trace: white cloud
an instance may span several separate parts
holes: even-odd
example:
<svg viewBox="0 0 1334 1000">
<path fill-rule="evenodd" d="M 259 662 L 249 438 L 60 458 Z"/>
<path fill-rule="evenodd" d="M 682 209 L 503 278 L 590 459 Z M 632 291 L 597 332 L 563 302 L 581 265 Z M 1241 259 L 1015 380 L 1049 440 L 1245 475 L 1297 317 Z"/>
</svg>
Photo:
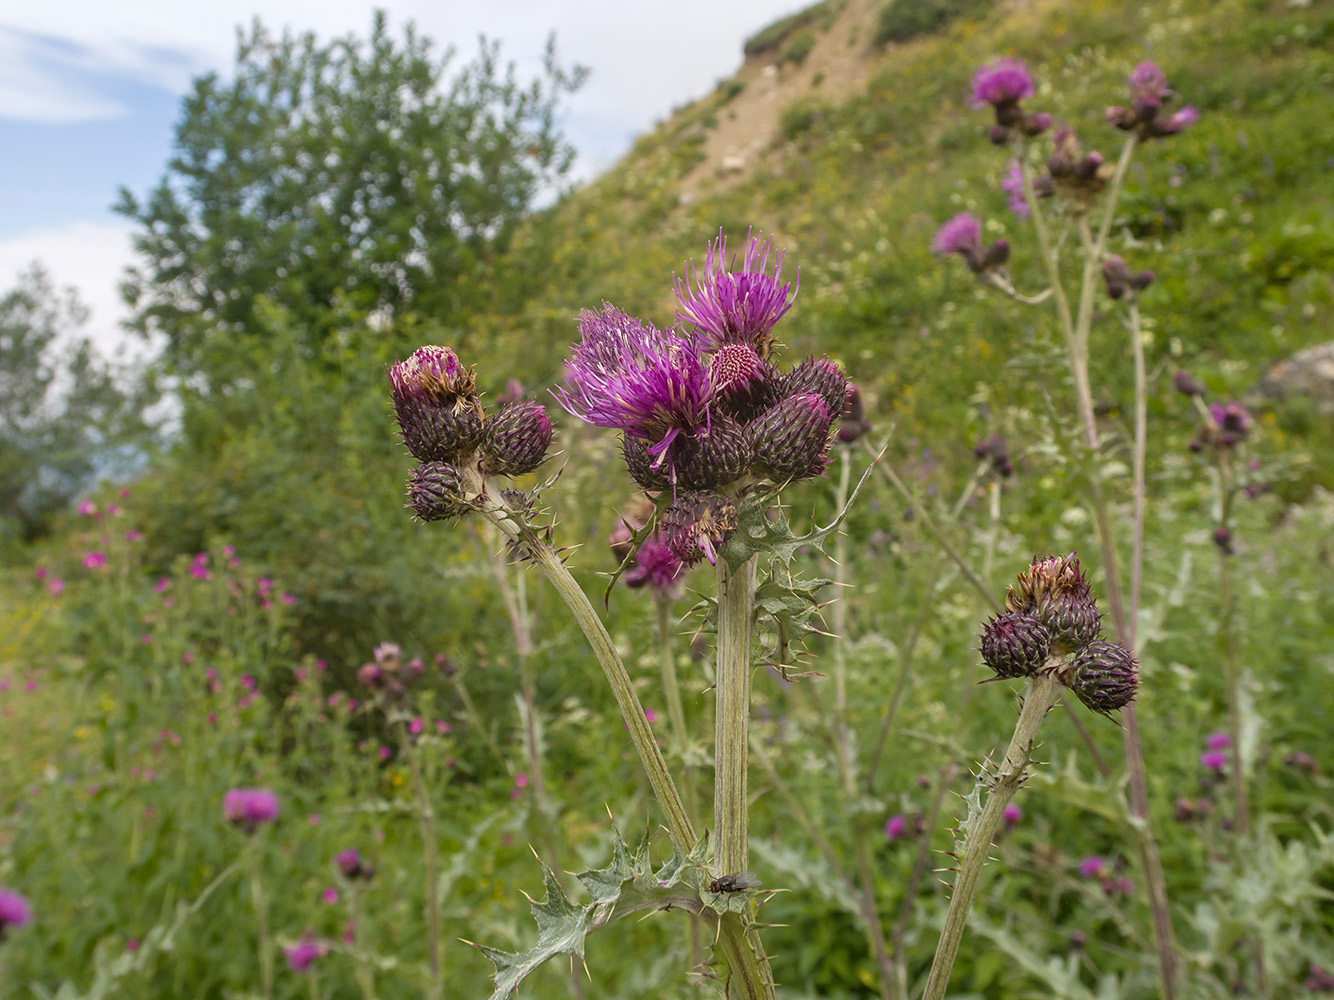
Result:
<svg viewBox="0 0 1334 1000">
<path fill-rule="evenodd" d="M 34 261 L 40 262 L 56 287 L 75 286 L 82 302 L 90 308 L 89 320 L 81 332 L 92 339 L 105 354 L 112 354 L 124 344 L 135 350 L 141 343 L 123 332 L 119 323 L 128 316 L 118 291 L 124 268 L 132 262 L 129 227 L 121 225 L 78 222 L 65 227 L 34 231 L 0 241 L 0 294 L 13 287 L 19 273 L 28 270 Z"/>
</svg>

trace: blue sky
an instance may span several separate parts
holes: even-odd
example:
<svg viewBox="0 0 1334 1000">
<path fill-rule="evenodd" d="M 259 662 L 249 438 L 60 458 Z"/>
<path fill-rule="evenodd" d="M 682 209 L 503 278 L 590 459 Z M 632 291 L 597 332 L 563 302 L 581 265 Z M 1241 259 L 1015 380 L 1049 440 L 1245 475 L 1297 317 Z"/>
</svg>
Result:
<svg viewBox="0 0 1334 1000">
<path fill-rule="evenodd" d="M 228 72 L 233 61 L 236 26 L 258 15 L 270 29 L 314 30 L 322 38 L 367 33 L 373 6 L 348 0 L 266 0 L 261 4 L 216 0 L 124 0 L 51 0 L 0 8 L 0 291 L 32 260 L 39 259 L 59 284 L 76 286 L 93 311 L 87 331 L 103 344 L 114 344 L 122 311 L 116 289 L 123 268 L 132 261 L 127 224 L 110 210 L 121 185 L 141 196 L 161 178 L 170 152 L 172 128 L 192 78 L 207 71 Z M 682 0 L 669 4 L 637 0 L 397 0 L 385 3 L 394 33 L 409 19 L 439 45 L 454 44 L 467 59 L 481 33 L 500 40 L 504 57 L 517 61 L 521 73 L 536 71 L 547 34 L 555 30 L 562 60 L 586 64 L 594 71 L 588 84 L 570 103 L 564 129 L 579 151 L 577 175 L 588 178 L 615 161 L 634 139 L 680 104 L 703 94 L 740 65 L 742 40 L 764 25 L 807 4 L 799 0 Z"/>
</svg>

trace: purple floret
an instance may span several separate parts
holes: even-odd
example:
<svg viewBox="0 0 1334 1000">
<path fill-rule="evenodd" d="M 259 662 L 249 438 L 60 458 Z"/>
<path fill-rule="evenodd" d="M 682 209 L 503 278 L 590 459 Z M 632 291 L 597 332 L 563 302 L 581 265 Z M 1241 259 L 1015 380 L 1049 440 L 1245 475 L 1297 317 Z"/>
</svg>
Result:
<svg viewBox="0 0 1334 1000">
<path fill-rule="evenodd" d="M 583 311 L 578 318 L 583 339 L 576 345 L 567 367 L 567 385 L 554 393 L 563 407 L 573 415 L 593 425 L 615 428 L 649 443 L 648 451 L 657 465 L 678 435 L 692 434 L 709 424 L 708 405 L 713 395 L 708 363 L 694 343 L 674 333 L 658 331 L 605 303 L 602 312 Z"/>
<path fill-rule="evenodd" d="M 1007 195 L 1007 206 L 1012 213 L 1022 220 L 1030 217 L 1030 208 L 1025 194 L 1023 174 L 1019 162 L 1015 160 L 1011 162 L 1008 172 L 1000 185 Z"/>
<path fill-rule="evenodd" d="M 780 281 L 783 258 L 781 251 L 770 273 L 769 266 L 772 238 L 765 240 L 762 234 L 747 234 L 740 270 L 729 270 L 726 254 L 726 240 L 720 231 L 717 240 L 708 242 L 703 269 L 697 269 L 691 260 L 684 265 L 685 276 L 674 280 L 678 321 L 695 325 L 694 337 L 703 350 L 713 350 L 727 344 L 745 344 L 756 350 L 761 357 L 767 357 L 771 329 L 791 307 L 798 288 Z"/>
<path fill-rule="evenodd" d="M 266 789 L 246 788 L 230 789 L 224 796 L 224 815 L 227 821 L 251 834 L 262 823 L 270 822 L 276 819 L 279 813 L 279 801 L 276 794 Z"/>
<path fill-rule="evenodd" d="M 24 926 L 30 920 L 31 914 L 29 905 L 25 897 L 17 893 L 0 889 L 0 939 L 2 939 L 7 928 Z"/>
</svg>

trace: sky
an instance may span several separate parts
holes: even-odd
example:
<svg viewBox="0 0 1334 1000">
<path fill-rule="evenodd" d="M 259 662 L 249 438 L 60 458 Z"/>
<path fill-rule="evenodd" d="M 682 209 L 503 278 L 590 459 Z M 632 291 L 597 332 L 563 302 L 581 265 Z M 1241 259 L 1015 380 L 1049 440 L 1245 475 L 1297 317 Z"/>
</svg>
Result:
<svg viewBox="0 0 1334 1000">
<path fill-rule="evenodd" d="M 111 211 L 121 185 L 141 196 L 163 176 L 181 100 L 194 77 L 212 70 L 228 77 L 234 64 L 236 28 L 258 16 L 269 30 L 314 31 L 323 40 L 369 31 L 373 6 L 344 0 L 193 0 L 47 0 L 0 6 L 0 294 L 36 259 L 59 286 L 74 285 L 93 312 L 85 332 L 107 348 L 120 343 L 119 324 L 125 315 L 117 289 L 124 267 L 132 262 L 130 225 Z M 463 62 L 473 56 L 479 34 L 501 41 L 503 58 L 515 61 L 522 79 L 536 74 L 547 36 L 554 31 L 561 61 L 589 66 L 591 79 L 567 104 L 562 127 L 579 152 L 574 171 L 580 180 L 598 175 L 675 107 L 701 96 L 740 66 L 744 39 L 771 22 L 808 4 L 800 0 L 492 0 L 385 0 L 393 36 L 410 20 L 440 47 L 455 45 Z"/>
</svg>

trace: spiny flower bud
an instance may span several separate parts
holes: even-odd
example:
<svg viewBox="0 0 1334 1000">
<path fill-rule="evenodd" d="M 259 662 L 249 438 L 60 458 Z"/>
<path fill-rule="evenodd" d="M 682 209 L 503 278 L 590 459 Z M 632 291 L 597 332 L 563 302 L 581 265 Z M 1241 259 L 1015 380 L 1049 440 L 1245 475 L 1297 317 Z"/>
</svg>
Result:
<svg viewBox="0 0 1334 1000">
<path fill-rule="evenodd" d="M 808 357 L 799 363 L 783 377 L 779 396 L 784 398 L 813 392 L 822 398 L 829 413 L 836 416 L 843 413 L 847 396 L 848 379 L 845 372 L 829 358 Z"/>
<path fill-rule="evenodd" d="M 1046 662 L 1051 650 L 1049 631 L 1036 616 L 1023 612 L 1008 612 L 988 621 L 982 632 L 980 649 L 984 662 L 1000 678 L 1016 678 L 1029 676 Z"/>
<path fill-rule="evenodd" d="M 666 489 L 671 485 L 668 467 L 665 462 L 655 463 L 654 458 L 648 452 L 649 445 L 644 440 L 630 435 L 625 435 L 622 446 L 623 456 L 629 473 L 638 485 L 646 491 L 660 491 Z"/>
<path fill-rule="evenodd" d="M 1148 287 L 1155 279 L 1155 272 L 1147 269 L 1135 272 L 1131 272 L 1123 260 L 1118 255 L 1110 255 L 1103 262 L 1101 268 L 1109 297 L 1119 299 L 1124 295 L 1127 289 L 1137 293 Z"/>
<path fill-rule="evenodd" d="M 429 522 L 461 516 L 474 509 L 465 496 L 463 484 L 458 471 L 454 466 L 441 462 L 425 462 L 410 473 L 408 487 L 409 506 L 420 519 Z"/>
<path fill-rule="evenodd" d="M 727 542 L 736 529 L 736 508 L 728 499 L 705 491 L 680 491 L 663 514 L 660 531 L 666 544 L 683 565 L 690 566 L 707 557 L 710 563 L 716 563 L 717 550 Z"/>
<path fill-rule="evenodd" d="M 871 424 L 866 415 L 859 388 L 853 382 L 848 382 L 838 434 L 839 443 L 852 444 L 871 430 Z"/>
<path fill-rule="evenodd" d="M 813 392 L 786 397 L 759 416 L 749 427 L 756 462 L 770 478 L 779 483 L 810 478 L 823 472 L 827 464 L 831 416 L 826 402 Z"/>
<path fill-rule="evenodd" d="M 484 420 L 481 439 L 482 469 L 484 474 L 515 476 L 530 472 L 537 468 L 545 458 L 552 438 L 552 426 L 542 405 L 535 402 L 517 402 L 504 407 Z"/>
<path fill-rule="evenodd" d="M 1073 553 L 1066 557 L 1035 558 L 1030 568 L 1019 575 L 1016 585 L 1011 587 L 1006 598 L 1006 610 L 1027 612 L 1039 618 L 1049 631 L 1054 652 L 1071 652 L 1096 639 L 1100 631 L 1101 617 L 1086 580 L 1079 568 L 1078 560 Z"/>
<path fill-rule="evenodd" d="M 1138 664 L 1131 652 L 1118 643 L 1102 640 L 1097 640 L 1087 644 L 1076 654 L 1070 686 L 1082 703 L 1092 711 L 1108 714 L 1127 705 L 1136 695 L 1138 684 Z"/>
<path fill-rule="evenodd" d="M 692 490 L 716 490 L 738 479 L 751 466 L 752 454 L 749 436 L 739 423 L 723 413 L 715 413 L 708 428 L 691 437 L 679 438 L 674 446 L 675 466 L 677 485 Z"/>
<path fill-rule="evenodd" d="M 446 347 L 423 346 L 407 359 L 391 367 L 388 372 L 396 417 L 406 445 L 415 457 L 422 461 L 455 462 L 475 449 L 481 430 L 482 407 L 476 393 L 476 384 L 473 369 L 464 369 L 452 350 Z"/>
</svg>

